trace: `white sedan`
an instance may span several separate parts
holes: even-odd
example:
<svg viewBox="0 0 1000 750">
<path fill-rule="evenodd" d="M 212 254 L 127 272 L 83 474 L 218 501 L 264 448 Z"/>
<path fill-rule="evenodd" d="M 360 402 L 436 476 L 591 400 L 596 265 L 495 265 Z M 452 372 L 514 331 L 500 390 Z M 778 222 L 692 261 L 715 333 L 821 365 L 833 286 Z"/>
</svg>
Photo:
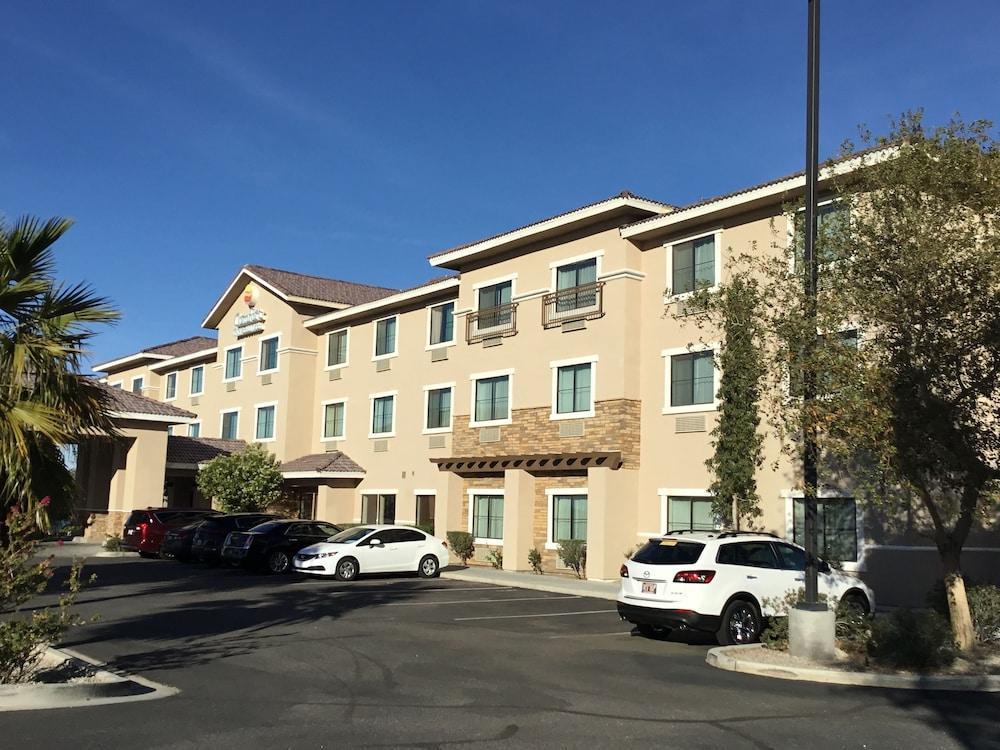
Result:
<svg viewBox="0 0 1000 750">
<path fill-rule="evenodd" d="M 293 564 L 295 572 L 312 575 L 331 576 L 347 581 L 353 580 L 361 573 L 415 572 L 423 578 L 438 577 L 441 568 L 449 565 L 449 552 L 445 541 L 409 526 L 365 524 L 347 529 L 322 542 L 301 549 L 294 557 Z"/>
</svg>

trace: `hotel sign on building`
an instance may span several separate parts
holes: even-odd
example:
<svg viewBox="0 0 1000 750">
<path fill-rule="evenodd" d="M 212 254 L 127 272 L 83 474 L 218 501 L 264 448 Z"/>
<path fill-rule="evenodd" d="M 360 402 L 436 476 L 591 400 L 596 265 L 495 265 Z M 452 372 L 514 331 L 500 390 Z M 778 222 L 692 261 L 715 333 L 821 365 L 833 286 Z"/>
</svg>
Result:
<svg viewBox="0 0 1000 750">
<path fill-rule="evenodd" d="M 264 332 L 266 317 L 266 313 L 257 307 L 258 291 L 255 285 L 251 282 L 246 285 L 243 294 L 243 300 L 250 309 L 244 313 L 237 314 L 234 323 L 234 337 L 240 338 Z"/>
</svg>

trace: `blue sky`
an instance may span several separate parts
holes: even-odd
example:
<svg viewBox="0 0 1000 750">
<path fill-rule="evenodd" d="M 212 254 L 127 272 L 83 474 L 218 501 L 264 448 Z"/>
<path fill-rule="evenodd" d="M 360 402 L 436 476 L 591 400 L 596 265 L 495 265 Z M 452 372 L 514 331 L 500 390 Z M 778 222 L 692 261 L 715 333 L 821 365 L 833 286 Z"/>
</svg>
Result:
<svg viewBox="0 0 1000 750">
<path fill-rule="evenodd" d="M 256 0 L 29 2 L 6 3 L 0 28 L 0 66 L 5 72 L 4 116 L 0 118 L 0 214 L 70 215 L 78 223 L 59 244 L 62 277 L 88 281 L 120 306 L 125 319 L 96 339 L 95 361 L 200 332 L 200 322 L 241 264 L 250 262 L 389 286 L 406 287 L 435 276 L 426 255 L 626 190 L 680 205 L 792 172 L 803 167 L 805 0 L 669 2 L 263 2 Z M 1000 100 L 1000 56 L 995 54 L 1000 2 L 827 0 L 823 7 L 821 154 L 829 155 L 863 123 L 885 131 L 889 116 L 920 106 L 935 123 L 959 110 L 966 119 L 997 117 Z"/>
</svg>

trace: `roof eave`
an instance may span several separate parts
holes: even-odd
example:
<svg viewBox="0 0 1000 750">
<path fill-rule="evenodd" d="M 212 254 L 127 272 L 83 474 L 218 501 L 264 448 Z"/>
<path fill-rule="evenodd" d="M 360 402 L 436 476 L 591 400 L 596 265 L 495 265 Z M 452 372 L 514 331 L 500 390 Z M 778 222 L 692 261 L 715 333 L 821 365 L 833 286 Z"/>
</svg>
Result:
<svg viewBox="0 0 1000 750">
<path fill-rule="evenodd" d="M 329 324 L 339 322 L 386 308 L 411 302 L 427 297 L 431 297 L 453 288 L 458 288 L 460 280 L 456 277 L 406 291 L 377 300 L 334 311 L 308 320 L 303 325 L 308 329 L 321 328 Z"/>
<path fill-rule="evenodd" d="M 150 370 L 155 371 L 165 371 L 185 364 L 217 355 L 218 351 L 218 347 L 213 347 L 185 355 L 177 356 L 150 366 Z"/>
<path fill-rule="evenodd" d="M 282 473 L 283 478 L 288 479 L 364 479 L 366 475 L 365 472 L 350 472 L 346 471 L 342 472 L 332 471 L 287 471 Z"/>
<path fill-rule="evenodd" d="M 196 416 L 186 417 L 138 412 L 118 411 L 111 411 L 107 414 L 113 419 L 133 421 L 141 421 L 170 424 L 191 424 L 198 421 Z"/>
<path fill-rule="evenodd" d="M 92 367 L 92 372 L 112 374 L 112 370 L 127 369 L 123 366 L 148 360 L 166 360 L 171 359 L 170 355 L 161 355 L 148 352 L 140 352 L 128 356 L 102 363 L 95 363 Z"/>
</svg>

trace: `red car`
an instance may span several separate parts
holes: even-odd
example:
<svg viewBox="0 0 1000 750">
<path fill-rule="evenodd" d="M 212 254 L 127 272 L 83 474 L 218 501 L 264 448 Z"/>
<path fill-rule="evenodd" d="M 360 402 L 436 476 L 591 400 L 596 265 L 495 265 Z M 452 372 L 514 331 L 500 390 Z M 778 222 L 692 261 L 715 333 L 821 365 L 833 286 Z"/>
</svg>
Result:
<svg viewBox="0 0 1000 750">
<path fill-rule="evenodd" d="M 170 529 L 180 527 L 210 516 L 221 515 L 218 511 L 203 509 L 182 509 L 148 508 L 144 510 L 133 510 L 124 524 L 122 538 L 122 550 L 137 551 L 142 557 L 157 557 L 166 534 Z"/>
</svg>

